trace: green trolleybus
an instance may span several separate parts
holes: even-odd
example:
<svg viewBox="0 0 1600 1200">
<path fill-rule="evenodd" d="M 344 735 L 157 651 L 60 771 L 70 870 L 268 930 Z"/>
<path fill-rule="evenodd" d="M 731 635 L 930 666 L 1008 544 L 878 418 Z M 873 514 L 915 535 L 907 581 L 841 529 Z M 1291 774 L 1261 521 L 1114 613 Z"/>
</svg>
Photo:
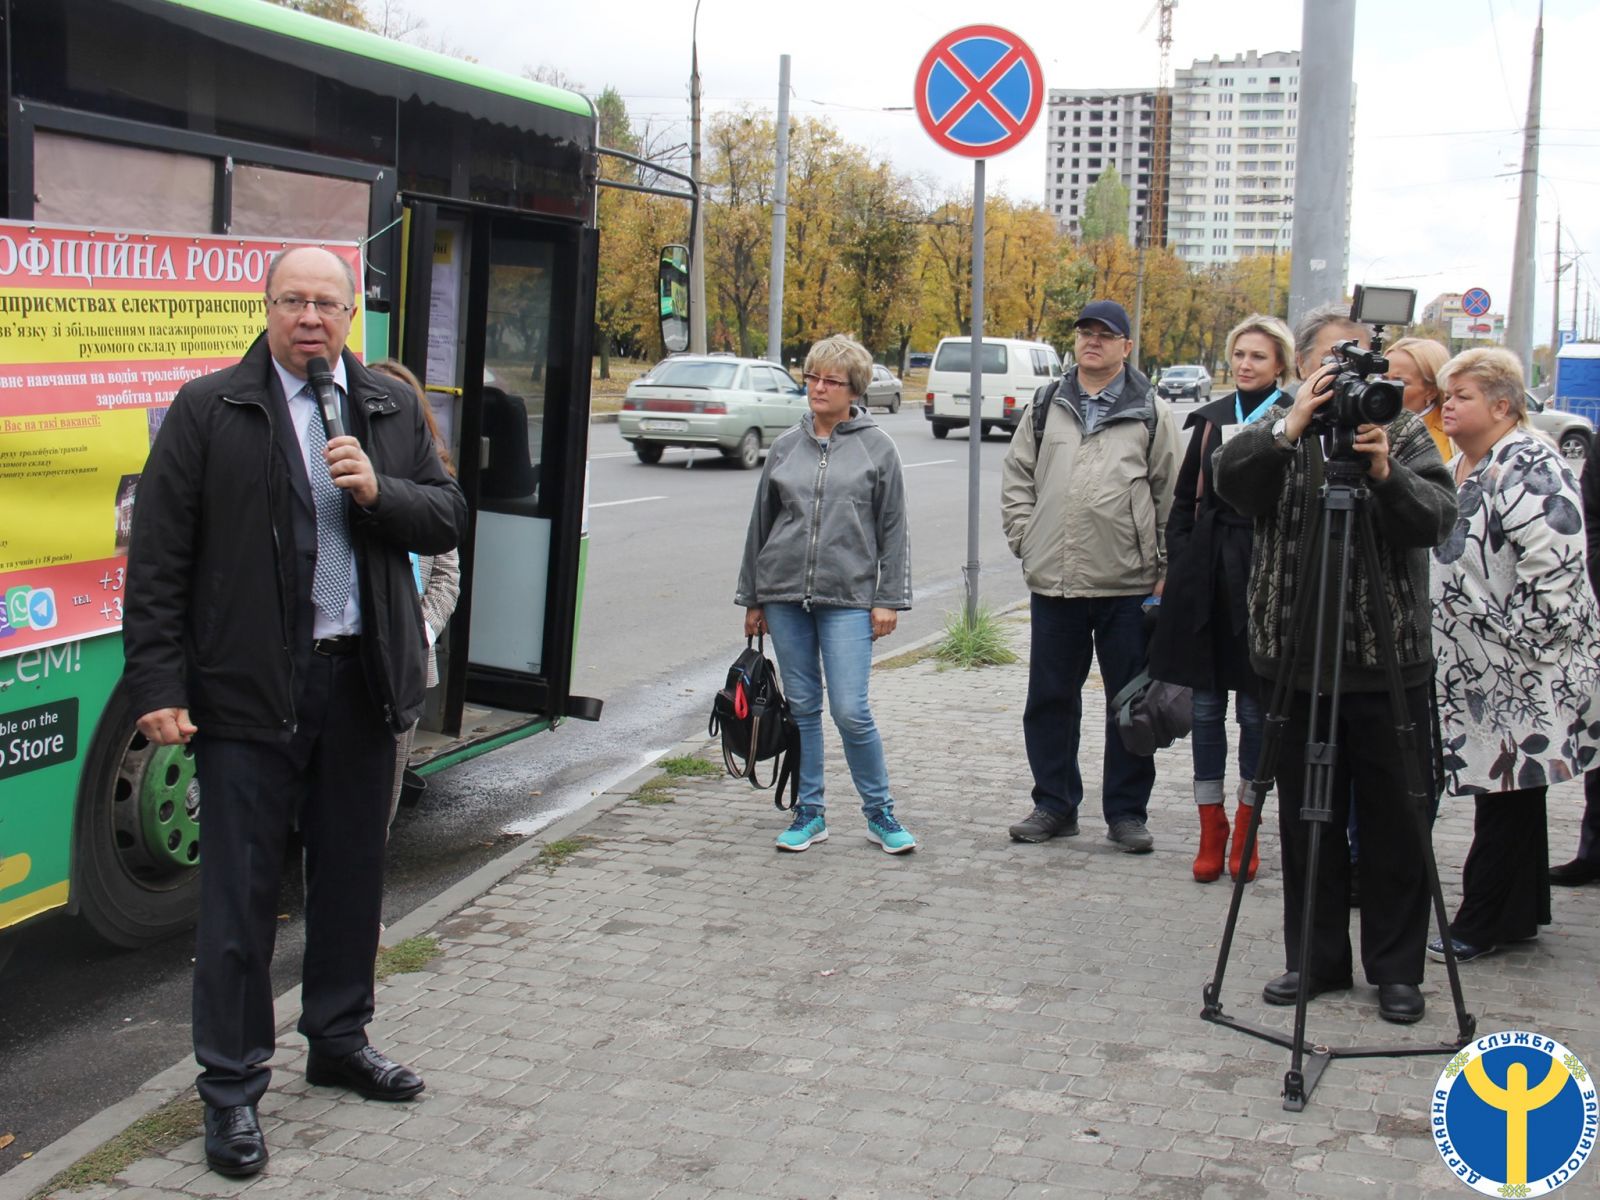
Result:
<svg viewBox="0 0 1600 1200">
<path fill-rule="evenodd" d="M 201 806 L 189 748 L 152 746 L 139 735 L 120 679 L 123 560 L 143 462 L 167 406 L 183 381 L 234 361 L 264 325 L 263 272 L 272 253 L 294 243 L 320 243 L 350 259 L 362 291 L 350 348 L 370 359 L 397 356 L 425 381 L 471 509 L 457 614 L 439 644 L 441 678 L 418 733 L 412 768 L 424 775 L 571 717 L 598 718 L 600 702 L 570 694 L 585 561 L 586 456 L 596 257 L 597 120 L 588 99 L 253 0 L 0 0 L 8 68 L 0 186 L 0 864 L 0 959 L 6 930 L 55 912 L 76 912 L 111 943 L 136 948 L 192 922 Z"/>
</svg>

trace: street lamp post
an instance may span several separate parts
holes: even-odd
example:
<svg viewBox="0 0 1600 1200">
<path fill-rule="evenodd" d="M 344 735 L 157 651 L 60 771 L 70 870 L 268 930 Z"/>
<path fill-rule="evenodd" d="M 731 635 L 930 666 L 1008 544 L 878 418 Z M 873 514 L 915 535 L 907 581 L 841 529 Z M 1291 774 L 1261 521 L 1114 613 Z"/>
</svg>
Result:
<svg viewBox="0 0 1600 1200">
<path fill-rule="evenodd" d="M 699 198 L 695 211 L 694 225 L 691 231 L 690 296 L 690 352 L 702 354 L 707 351 L 704 252 L 705 193 L 702 187 L 700 83 L 697 48 L 697 25 L 700 0 L 696 0 L 691 27 L 691 65 L 690 88 L 691 120 L 691 173 Z"/>
</svg>

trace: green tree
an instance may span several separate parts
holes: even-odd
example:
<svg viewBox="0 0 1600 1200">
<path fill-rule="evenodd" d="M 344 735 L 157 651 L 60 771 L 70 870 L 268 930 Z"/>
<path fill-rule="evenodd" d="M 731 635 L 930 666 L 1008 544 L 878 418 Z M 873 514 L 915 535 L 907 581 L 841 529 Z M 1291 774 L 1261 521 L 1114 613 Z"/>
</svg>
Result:
<svg viewBox="0 0 1600 1200">
<path fill-rule="evenodd" d="M 1080 227 L 1082 241 L 1089 242 L 1118 238 L 1126 239 L 1129 215 L 1129 192 L 1114 167 L 1107 167 L 1086 195 Z"/>
<path fill-rule="evenodd" d="M 610 378 L 610 355 L 620 347 L 636 345 L 645 335 L 655 296 L 656 248 L 642 242 L 649 230 L 647 196 L 622 189 L 605 187 L 599 188 L 597 223 L 601 234 L 595 308 L 595 340 L 600 359 L 599 372 L 602 379 Z M 594 101 L 598 116 L 600 145 L 637 155 L 641 144 L 632 127 L 625 101 L 613 87 L 606 87 Z M 601 178 L 637 184 L 641 173 L 635 165 L 611 156 L 601 156 Z"/>
<path fill-rule="evenodd" d="M 740 355 L 755 356 L 766 339 L 758 337 L 758 326 L 764 323 L 770 262 L 771 185 L 775 135 L 773 122 L 748 111 L 720 114 L 711 120 L 705 141 L 708 165 L 704 178 L 708 186 L 706 248 L 708 341 L 725 349 L 738 348 Z"/>
<path fill-rule="evenodd" d="M 917 215 L 907 182 L 894 174 L 889 164 L 883 161 L 844 180 L 841 261 L 845 272 L 844 297 L 858 338 L 870 351 L 887 353 L 894 339 L 902 356 L 909 337 L 896 335 L 910 311 L 919 241 Z"/>
</svg>

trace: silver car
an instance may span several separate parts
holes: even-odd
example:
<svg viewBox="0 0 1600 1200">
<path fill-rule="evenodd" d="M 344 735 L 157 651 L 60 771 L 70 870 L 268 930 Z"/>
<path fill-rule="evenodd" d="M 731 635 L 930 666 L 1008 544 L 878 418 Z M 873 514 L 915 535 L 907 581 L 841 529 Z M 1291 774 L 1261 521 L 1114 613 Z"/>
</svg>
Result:
<svg viewBox="0 0 1600 1200">
<path fill-rule="evenodd" d="M 873 407 L 886 407 L 890 414 L 897 413 L 901 405 L 903 385 L 901 380 L 894 375 L 884 366 L 875 364 L 872 370 L 872 379 L 863 398 L 863 402 L 869 410 Z"/>
<path fill-rule="evenodd" d="M 746 470 L 760 465 L 762 450 L 809 411 L 805 390 L 784 369 L 768 361 L 720 355 L 676 355 L 665 360 L 628 386 L 618 424 L 620 435 L 631 444 L 641 463 L 659 463 L 667 446 L 714 448 Z"/>
<path fill-rule="evenodd" d="M 1585 459 L 1596 428 L 1589 419 L 1579 414 L 1555 408 L 1547 401 L 1540 400 L 1530 392 L 1525 392 L 1530 422 L 1534 427 L 1553 439 L 1567 460 Z"/>
</svg>

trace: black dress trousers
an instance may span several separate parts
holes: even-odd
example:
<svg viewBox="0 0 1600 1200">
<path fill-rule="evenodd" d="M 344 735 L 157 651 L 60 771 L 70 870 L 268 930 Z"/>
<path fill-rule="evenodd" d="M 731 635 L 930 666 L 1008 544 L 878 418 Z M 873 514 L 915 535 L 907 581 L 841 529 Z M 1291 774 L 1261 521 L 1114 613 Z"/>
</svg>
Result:
<svg viewBox="0 0 1600 1200">
<path fill-rule="evenodd" d="M 219 1107 L 258 1103 L 268 1086 L 275 1028 L 270 966 L 276 932 L 280 883 L 288 832 L 296 817 L 304 845 L 306 922 L 300 1030 L 317 1052 L 340 1057 L 363 1047 L 373 1011 L 374 963 L 379 937 L 388 810 L 396 739 L 372 699 L 358 653 L 332 657 L 312 654 L 297 699 L 298 731 L 286 745 L 196 736 L 197 772 L 202 795 L 201 894 L 194 981 L 194 1045 L 202 1069 L 196 1087 L 203 1101 Z"/>
<path fill-rule="evenodd" d="M 1333 812 L 1321 835 L 1316 886 L 1310 971 L 1315 980 L 1335 984 L 1352 976 L 1348 897 L 1351 865 L 1346 829 L 1353 797 L 1361 830 L 1360 881 L 1360 934 L 1363 969 L 1369 983 L 1422 983 L 1429 916 L 1430 894 L 1416 814 L 1407 799 L 1405 771 L 1388 692 L 1341 695 L 1337 758 L 1330 801 Z M 1284 926 L 1287 969 L 1298 970 L 1303 905 L 1308 901 L 1309 824 L 1300 817 L 1304 794 L 1309 694 L 1297 691 L 1292 698 L 1275 773 L 1280 797 L 1279 824 L 1284 884 Z M 1426 685 L 1405 690 L 1405 706 L 1416 731 L 1417 768 L 1426 792 L 1430 775 L 1427 753 L 1430 692 Z M 1326 722 L 1330 705 L 1324 697 L 1319 718 Z"/>
</svg>

